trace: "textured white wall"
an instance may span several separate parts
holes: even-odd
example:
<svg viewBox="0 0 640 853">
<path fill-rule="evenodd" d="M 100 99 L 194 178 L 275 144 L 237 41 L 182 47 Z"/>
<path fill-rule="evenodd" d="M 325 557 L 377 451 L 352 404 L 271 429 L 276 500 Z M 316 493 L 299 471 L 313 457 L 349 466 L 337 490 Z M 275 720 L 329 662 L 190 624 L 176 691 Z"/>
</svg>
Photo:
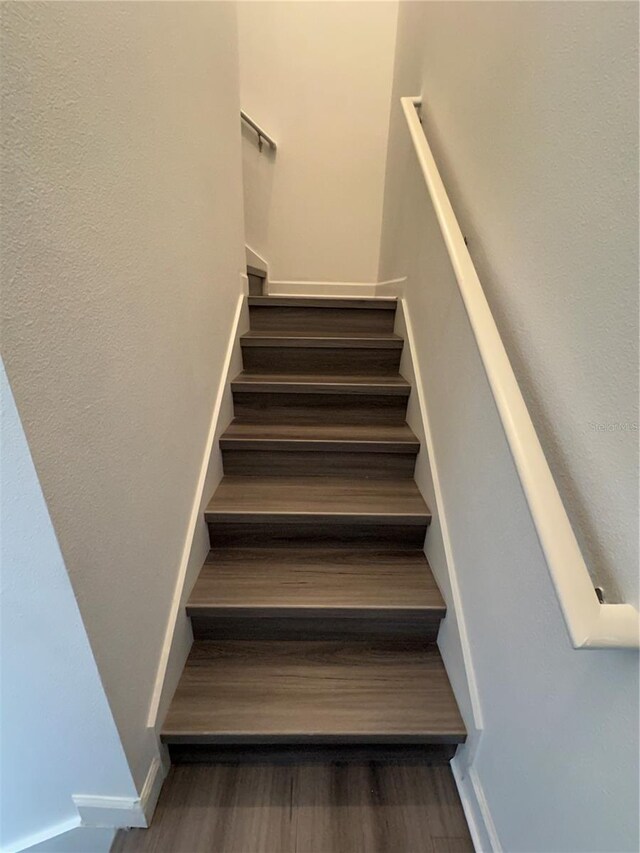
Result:
<svg viewBox="0 0 640 853">
<path fill-rule="evenodd" d="M 1 538 L 0 643 L 2 652 L 0 723 L 1 849 L 23 849 L 29 836 L 79 816 L 70 796 L 74 794 L 137 797 L 135 788 L 64 564 L 3 366 L 0 377 L 1 414 L 1 481 L 0 508 Z M 99 835 L 95 849 L 109 850 L 110 833 L 103 830 Z M 83 848 L 88 851 L 87 838 L 82 837 Z"/>
<path fill-rule="evenodd" d="M 138 789 L 145 777 L 154 743 L 145 733 L 150 700 L 237 298 L 244 261 L 236 11 L 234 3 L 21 3 L 2 6 L 3 234 L 2 338 L 5 362 L 38 475 L 103 682 Z"/>
<path fill-rule="evenodd" d="M 243 108 L 275 138 L 280 148 L 274 158 L 265 147 L 260 155 L 254 131 L 243 129 L 243 157 L 247 243 L 269 262 L 270 279 L 282 281 L 376 282 L 377 273 L 397 8 L 397 2 L 242 2 L 238 4 L 239 22 L 241 98 Z"/>
<path fill-rule="evenodd" d="M 453 560 L 467 630 L 484 726 L 477 750 L 463 753 L 485 797 L 503 851 L 538 853 L 638 850 L 638 656 L 632 651 L 573 651 L 438 228 L 400 110 L 399 96 L 423 93 L 426 132 L 436 141 L 437 159 L 559 485 L 595 574 L 631 601 L 637 601 L 637 434 L 593 432 L 590 422 L 637 422 L 637 138 L 637 7 L 630 4 L 401 3 L 385 193 L 380 279 L 407 276 L 406 296 L 434 441 L 434 459 L 443 492 L 438 518 L 447 517 Z M 469 728 L 473 727 L 456 637 L 449 630 L 439 640 Z M 436 523 L 427 539 L 435 571 L 445 571 Z M 450 588 L 444 577 L 443 591 L 451 608 Z"/>
<path fill-rule="evenodd" d="M 633 3 L 429 3 L 402 4 L 403 35 L 397 53 L 413 52 L 417 59 L 415 91 L 424 95 L 426 125 L 434 153 L 545 450 L 589 565 L 612 599 L 638 602 L 637 446 L 638 440 L 638 243 L 637 239 L 638 7 Z"/>
</svg>

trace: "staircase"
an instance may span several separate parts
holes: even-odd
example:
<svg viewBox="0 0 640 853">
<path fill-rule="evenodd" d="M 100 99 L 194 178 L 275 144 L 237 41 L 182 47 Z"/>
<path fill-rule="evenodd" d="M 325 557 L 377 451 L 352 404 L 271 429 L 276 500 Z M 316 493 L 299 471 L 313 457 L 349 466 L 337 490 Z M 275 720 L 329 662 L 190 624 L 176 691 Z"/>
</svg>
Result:
<svg viewBox="0 0 640 853">
<path fill-rule="evenodd" d="M 446 608 L 422 550 L 430 514 L 412 477 L 420 444 L 404 420 L 411 386 L 398 374 L 403 341 L 394 333 L 395 299 L 302 298 L 249 296 L 250 331 L 241 337 L 244 370 L 232 383 L 235 418 L 220 440 L 225 474 L 206 510 L 212 548 L 187 604 L 195 640 L 161 733 L 174 762 L 253 759 L 398 760 L 448 761 L 466 733 L 435 640 Z"/>
</svg>

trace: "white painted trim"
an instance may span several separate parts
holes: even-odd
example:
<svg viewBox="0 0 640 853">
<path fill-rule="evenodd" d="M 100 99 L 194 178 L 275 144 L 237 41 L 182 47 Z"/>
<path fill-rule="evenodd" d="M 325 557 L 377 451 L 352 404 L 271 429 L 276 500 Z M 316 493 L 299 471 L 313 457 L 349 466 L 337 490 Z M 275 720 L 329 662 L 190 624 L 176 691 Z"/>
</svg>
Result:
<svg viewBox="0 0 640 853">
<path fill-rule="evenodd" d="M 405 277 L 383 281 L 376 284 L 376 296 L 381 297 L 391 297 L 395 296 L 398 297 L 402 295 L 404 283 L 407 281 L 406 276 Z"/>
<path fill-rule="evenodd" d="M 498 330 L 415 108 L 423 103 L 419 97 L 403 97 L 401 102 L 420 167 L 434 208 L 484 367 L 555 589 L 569 635 L 574 648 L 640 648 L 640 615 L 632 604 L 600 604 L 589 572 L 547 462 Z"/>
<path fill-rule="evenodd" d="M 79 815 L 74 815 L 73 817 L 55 824 L 51 825 L 44 829 L 30 835 L 24 836 L 16 842 L 10 843 L 2 848 L 2 853 L 21 853 L 37 845 L 50 840 L 80 827 L 81 823 Z"/>
<path fill-rule="evenodd" d="M 247 265 L 252 266 L 258 269 L 264 270 L 268 279 L 269 266 L 267 261 L 247 244 L 245 244 L 245 256 Z"/>
<path fill-rule="evenodd" d="M 502 853 L 502 848 L 496 830 L 484 793 L 482 786 L 473 768 L 463 771 L 457 754 L 450 763 L 476 853 Z"/>
<path fill-rule="evenodd" d="M 226 352 L 202 459 L 197 485 L 195 491 L 172 601 L 162 649 L 150 705 L 147 724 L 149 728 L 156 728 L 166 673 L 175 633 L 175 629 L 197 523 L 201 510 L 202 497 L 224 394 L 229 380 L 229 372 L 245 296 L 243 292 L 238 297 L 235 313 L 228 340 Z M 246 286 L 246 276 L 240 276 L 244 280 Z"/>
<path fill-rule="evenodd" d="M 85 795 L 73 795 L 72 799 L 77 809 L 81 819 L 81 827 L 114 828 L 138 827 L 146 828 L 148 824 L 139 798 L 116 797 Z"/>
<path fill-rule="evenodd" d="M 267 295 L 290 296 L 334 296 L 357 297 L 376 297 L 377 282 L 332 282 L 282 281 L 267 281 Z"/>
<path fill-rule="evenodd" d="M 152 761 L 140 796 L 140 802 L 143 814 L 146 820 L 146 826 L 150 825 L 168 769 L 161 760 L 160 756 L 155 756 Z"/>
<path fill-rule="evenodd" d="M 120 828 L 135 827 L 145 828 L 150 825 L 166 773 L 160 757 L 156 755 L 151 763 L 139 798 L 129 797 L 82 795 L 72 795 L 72 799 L 78 811 L 81 826 L 88 827 Z"/>
<path fill-rule="evenodd" d="M 113 829 L 133 827 L 149 827 L 166 774 L 166 770 L 159 755 L 152 760 L 139 798 L 133 797 L 83 795 L 72 795 L 72 800 L 77 810 L 77 815 L 32 834 L 2 848 L 2 853 L 20 853 L 73 830 L 84 827 Z"/>
<path fill-rule="evenodd" d="M 446 511 L 428 411 L 419 361 L 415 356 L 416 349 L 412 323 L 406 299 L 400 297 L 398 301 L 401 308 L 406 332 L 405 344 L 408 348 L 415 379 L 415 389 L 424 430 L 437 510 L 451 589 L 453 609 L 455 613 L 469 692 L 475 732 L 474 742 L 479 741 L 479 734 L 483 728 L 483 719 L 479 693 L 472 656 L 456 568 L 448 525 Z M 468 755 L 469 764 L 473 755 Z"/>
</svg>

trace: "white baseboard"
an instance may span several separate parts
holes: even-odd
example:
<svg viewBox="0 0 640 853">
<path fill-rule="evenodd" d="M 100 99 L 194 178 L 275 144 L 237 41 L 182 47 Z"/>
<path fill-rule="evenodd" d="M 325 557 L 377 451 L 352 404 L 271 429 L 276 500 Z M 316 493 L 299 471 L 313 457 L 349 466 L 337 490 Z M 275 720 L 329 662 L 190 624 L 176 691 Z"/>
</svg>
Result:
<svg viewBox="0 0 640 853">
<path fill-rule="evenodd" d="M 169 764 L 165 764 L 159 755 L 153 759 L 140 796 L 140 804 L 148 826 L 149 826 L 153 817 L 160 793 L 169 768 Z"/>
<path fill-rule="evenodd" d="M 482 787 L 473 767 L 464 772 L 457 756 L 451 762 L 451 766 L 476 853 L 502 853 L 502 848 L 488 806 Z"/>
<path fill-rule="evenodd" d="M 267 287 L 268 295 L 276 296 L 334 296 L 357 297 L 372 297 L 376 296 L 377 283 L 359 282 L 324 282 L 290 281 L 267 281 Z"/>
<path fill-rule="evenodd" d="M 396 295 L 399 299 L 398 308 L 401 328 L 396 330 L 404 336 L 408 359 L 404 375 L 412 383 L 426 446 L 426 455 L 421 453 L 416 468 L 416 480 L 420 479 L 418 463 L 427 466 L 435 501 L 434 514 L 429 536 L 439 536 L 439 542 L 431 561 L 435 570 L 437 555 L 443 553 L 444 559 L 437 562 L 443 565 L 449 587 L 450 599 L 447 603 L 452 612 L 453 620 L 450 626 L 444 625 L 439 634 L 439 646 L 453 686 L 458 684 L 457 697 L 462 711 L 463 703 L 468 709 L 464 716 L 468 732 L 467 742 L 459 747 L 451 765 L 476 850 L 485 853 L 500 853 L 501 849 L 495 828 L 473 762 L 482 738 L 484 724 L 479 692 L 467 628 L 441 484 L 420 366 L 415 354 L 417 350 L 411 317 L 406 300 L 403 296 L 402 282 L 395 281 L 382 284 L 380 295 Z M 460 695 L 464 689 L 465 696 Z"/>
<path fill-rule="evenodd" d="M 379 297 L 401 297 L 403 292 L 404 285 L 407 280 L 408 279 L 405 277 L 378 282 L 376 285 L 375 295 Z"/>
<path fill-rule="evenodd" d="M 457 626 L 457 633 L 462 654 L 466 682 L 468 687 L 472 720 L 473 730 L 470 745 L 475 751 L 483 725 L 483 721 L 478 689 L 464 614 L 453 551 L 448 527 L 438 468 L 437 458 L 434 448 L 432 434 L 420 368 L 415 354 L 416 347 L 412 324 L 406 299 L 400 297 L 399 308 L 402 313 L 405 340 L 414 376 L 406 378 L 413 381 L 426 443 L 426 458 L 429 465 L 436 505 L 433 509 L 437 512 L 440 533 L 445 556 L 446 569 L 451 591 L 451 604 L 455 614 Z M 467 755 L 468 763 L 472 762 Z"/>
<path fill-rule="evenodd" d="M 246 262 L 248 266 L 252 266 L 265 271 L 268 278 L 268 268 L 269 270 L 268 262 L 247 244 L 245 244 L 245 250 Z"/>
<path fill-rule="evenodd" d="M 267 281 L 267 287 L 268 295 L 277 296 L 335 296 L 372 298 L 370 297 L 399 296 L 406 278 L 400 278 L 386 281 L 377 282 L 297 281 L 287 281 L 281 280 Z"/>
<path fill-rule="evenodd" d="M 141 827 L 145 828 L 150 825 L 167 770 L 160 756 L 155 756 L 152 761 L 139 797 L 98 796 L 92 795 L 72 795 L 72 800 L 77 810 L 77 815 L 32 834 L 2 848 L 2 853 L 22 853 L 47 844 L 46 849 L 61 851 L 82 851 L 87 839 L 82 830 L 97 829 L 109 829 L 114 831 L 121 828 Z M 109 846 L 109 839 L 105 837 L 101 842 L 106 850 Z"/>
<path fill-rule="evenodd" d="M 149 827 L 166 774 L 166 770 L 160 756 L 155 756 L 151 763 L 139 798 L 129 797 L 82 795 L 72 795 L 72 800 L 77 810 L 77 815 L 25 837 L 14 843 L 2 848 L 2 853 L 22 853 L 47 843 L 47 849 L 63 850 L 60 843 L 67 844 L 61 836 L 67 836 L 70 840 L 73 832 L 73 843 L 69 840 L 69 849 L 81 851 L 84 843 L 82 830 L 91 828 L 116 830 L 120 828 L 139 827 Z M 56 839 L 60 839 L 59 843 L 54 843 Z"/>
<path fill-rule="evenodd" d="M 72 797 L 81 819 L 81 826 L 90 827 L 139 827 L 146 828 L 148 824 L 142 808 L 140 799 L 121 797 L 106 797 L 87 795 L 73 795 Z"/>
<path fill-rule="evenodd" d="M 247 289 L 247 276 L 242 275 L 244 293 L 239 295 L 229 335 L 225 357 L 215 400 L 192 505 L 163 644 L 148 715 L 147 726 L 156 730 L 165 705 L 172 695 L 185 663 L 192 639 L 190 628 L 185 616 L 183 635 L 178 636 L 176 630 L 187 577 L 195 565 L 198 571 L 207 555 L 208 543 L 205 524 L 201 516 L 203 495 L 223 405 L 228 396 L 227 392 L 230 379 L 230 372 L 236 345 Z M 171 672 L 168 671 L 171 658 Z"/>
<path fill-rule="evenodd" d="M 156 756 L 152 761 L 139 798 L 110 796 L 73 795 L 72 799 L 77 809 L 82 827 L 95 827 L 118 828 L 139 827 L 144 828 L 149 827 L 165 777 L 165 771 L 160 757 Z"/>
</svg>

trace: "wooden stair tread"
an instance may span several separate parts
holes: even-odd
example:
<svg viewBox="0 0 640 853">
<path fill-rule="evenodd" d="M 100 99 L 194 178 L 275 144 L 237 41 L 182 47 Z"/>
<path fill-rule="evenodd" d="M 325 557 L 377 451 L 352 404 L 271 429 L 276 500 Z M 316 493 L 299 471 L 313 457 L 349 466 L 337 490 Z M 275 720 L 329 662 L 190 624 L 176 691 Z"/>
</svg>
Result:
<svg viewBox="0 0 640 853">
<path fill-rule="evenodd" d="M 191 593 L 187 607 L 190 613 L 198 611 L 207 612 L 241 608 L 262 608 L 290 614 L 295 611 L 306 612 L 315 609 L 355 613 L 377 611 L 387 615 L 390 611 L 436 611 L 444 617 L 445 605 L 423 551 L 366 551 L 351 549 L 281 549 L 212 549 Z"/>
<path fill-rule="evenodd" d="M 407 424 L 343 424 L 329 423 L 307 424 L 288 423 L 278 424 L 245 422 L 234 419 L 219 439 L 222 449 L 237 449 L 324 450 L 378 450 L 390 452 L 418 452 L 420 443 Z"/>
<path fill-rule="evenodd" d="M 248 306 L 273 307 L 292 307 L 301 308 L 305 307 L 322 308 L 353 308 L 396 311 L 397 299 L 393 297 L 332 297 L 270 296 L 248 296 Z"/>
<path fill-rule="evenodd" d="M 237 641 L 196 641 L 193 645 L 162 730 L 162 740 L 169 743 L 285 743 L 369 742 L 406 743 L 455 743 L 465 741 L 465 729 L 436 645 L 311 641 L 265 642 Z"/>
<path fill-rule="evenodd" d="M 404 421 L 411 384 L 398 373 L 403 340 L 393 332 L 396 298 L 250 296 L 248 300 L 251 329 L 240 337 L 244 371 L 231 382 L 236 417 L 219 440 L 225 473 L 205 511 L 212 548 L 186 604 L 195 639 L 161 733 L 173 759 L 188 761 L 279 749 L 278 755 L 325 749 L 350 761 L 357 754 L 418 756 L 447 762 L 467 735 L 435 639 L 447 609 L 422 549 L 430 513 L 412 476 L 420 442 Z"/>
<path fill-rule="evenodd" d="M 327 333 L 296 333 L 285 331 L 273 332 L 249 331 L 240 336 L 240 342 L 243 347 L 279 347 L 294 348 L 298 347 L 311 348 L 357 348 L 402 349 L 404 342 L 401 337 L 392 333 L 386 334 L 374 334 L 369 332 Z"/>
<path fill-rule="evenodd" d="M 401 519 L 406 523 L 425 524 L 430 518 L 430 513 L 414 481 L 409 479 L 387 480 L 376 480 L 327 477 L 259 477 L 226 475 L 222 480 L 205 510 L 205 518 L 209 522 L 234 516 L 261 517 L 278 516 L 279 520 L 304 517 L 318 518 L 373 519 L 384 523 L 385 519 Z"/>
<path fill-rule="evenodd" d="M 400 375 L 389 375 L 309 374 L 288 374 L 254 373 L 243 371 L 231 383 L 231 387 L 234 392 L 251 392 L 318 393 L 342 393 L 409 396 L 411 388 L 410 383 Z"/>
</svg>

